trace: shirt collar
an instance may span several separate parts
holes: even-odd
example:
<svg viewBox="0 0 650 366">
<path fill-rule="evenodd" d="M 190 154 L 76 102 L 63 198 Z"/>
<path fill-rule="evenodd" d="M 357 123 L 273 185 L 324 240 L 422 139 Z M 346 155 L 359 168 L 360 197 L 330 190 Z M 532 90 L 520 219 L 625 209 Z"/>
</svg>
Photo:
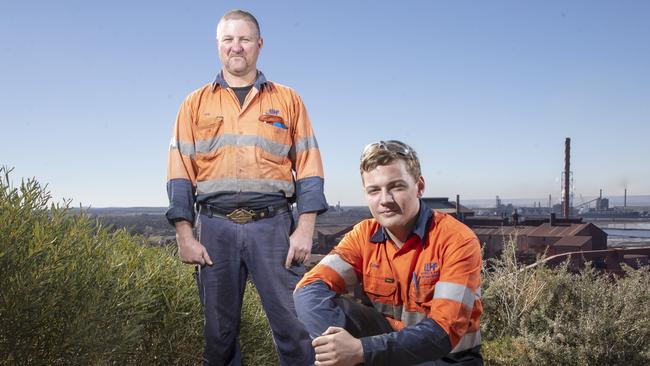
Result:
<svg viewBox="0 0 650 366">
<path fill-rule="evenodd" d="M 425 245 L 425 236 L 429 229 L 429 225 L 433 223 L 432 219 L 433 215 L 433 210 L 430 208 L 420 199 L 420 207 L 416 221 L 411 234 L 414 234 L 418 236 L 423 245 Z M 370 240 L 371 242 L 375 243 L 379 243 L 387 241 L 388 237 L 386 230 L 382 225 L 373 235 Z"/>
<path fill-rule="evenodd" d="M 258 70 L 256 78 L 253 85 L 257 90 L 261 91 L 263 87 L 270 87 L 270 82 L 267 80 L 262 72 Z M 229 88 L 230 87 L 226 81 L 223 76 L 223 71 L 220 71 L 213 82 L 213 86 L 212 90 L 215 91 L 218 86 L 225 88 Z"/>
</svg>

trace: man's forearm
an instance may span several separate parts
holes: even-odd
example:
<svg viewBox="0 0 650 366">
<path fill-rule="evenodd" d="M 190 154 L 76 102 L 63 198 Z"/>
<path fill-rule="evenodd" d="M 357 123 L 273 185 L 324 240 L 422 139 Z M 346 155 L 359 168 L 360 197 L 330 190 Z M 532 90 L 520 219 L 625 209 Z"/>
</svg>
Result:
<svg viewBox="0 0 650 366">
<path fill-rule="evenodd" d="M 448 354 L 452 349 L 448 334 L 435 321 L 430 318 L 426 318 L 422 321 L 410 326 L 406 327 L 399 331 L 373 336 L 361 338 L 364 351 L 364 356 L 366 364 L 373 365 L 393 365 L 401 363 L 404 364 L 416 364 L 427 361 L 435 360 Z"/>
<path fill-rule="evenodd" d="M 315 212 L 306 212 L 308 213 L 303 213 L 299 215 L 298 224 L 295 231 L 299 231 L 308 237 L 312 237 L 314 232 L 316 217 L 317 216 Z"/>
<path fill-rule="evenodd" d="M 305 326 L 311 337 L 315 338 L 323 334 L 329 326 L 345 327 L 345 314 L 340 307 L 336 306 L 333 300 L 337 295 L 335 291 L 331 290 L 327 284 L 320 280 L 294 290 L 294 303 L 298 317 Z"/>
<path fill-rule="evenodd" d="M 177 220 L 175 223 L 176 237 L 178 245 L 184 242 L 189 238 L 193 238 L 193 233 L 192 226 L 189 221 L 183 220 Z"/>
</svg>

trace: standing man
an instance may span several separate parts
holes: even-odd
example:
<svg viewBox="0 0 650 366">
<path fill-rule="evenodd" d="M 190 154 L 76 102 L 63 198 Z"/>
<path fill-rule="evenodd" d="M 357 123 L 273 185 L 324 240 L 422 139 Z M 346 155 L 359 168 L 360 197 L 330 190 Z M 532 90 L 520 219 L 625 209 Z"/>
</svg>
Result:
<svg viewBox="0 0 650 366">
<path fill-rule="evenodd" d="M 291 293 L 305 272 L 303 262 L 309 258 L 316 215 L 328 208 L 323 191 L 323 168 L 317 144 L 304 103 L 294 90 L 266 79 L 256 66 L 263 44 L 258 23 L 253 14 L 240 10 L 232 10 L 223 15 L 217 26 L 217 46 L 222 68 L 215 81 L 191 93 L 182 103 L 176 121 L 169 153 L 167 189 L 170 203 L 166 216 L 175 227 L 180 261 L 197 265 L 196 277 L 205 318 L 205 342 L 204 365 L 240 365 L 241 359 L 238 337 L 242 302 L 247 276 L 251 275 L 269 321 L 282 365 L 307 365 L 313 363 L 313 351 L 308 334 L 297 319 Z M 294 225 L 290 207 L 295 200 L 299 217 L 298 224 Z M 198 210 L 197 230 L 198 240 L 193 236 L 192 227 L 195 222 L 195 205 Z"/>
<path fill-rule="evenodd" d="M 449 215 L 432 211 L 420 199 L 425 188 L 417 154 L 410 146 L 398 141 L 382 141 L 367 146 L 362 155 L 360 167 L 364 192 L 373 218 L 357 224 L 328 255 L 301 280 L 294 294 L 298 316 L 314 339 L 316 365 L 353 365 L 363 362 L 367 365 L 481 365 L 479 319 L 482 312 L 480 289 L 481 253 L 478 239 L 470 229 Z M 367 306 L 340 296 L 361 283 L 369 301 Z"/>
</svg>

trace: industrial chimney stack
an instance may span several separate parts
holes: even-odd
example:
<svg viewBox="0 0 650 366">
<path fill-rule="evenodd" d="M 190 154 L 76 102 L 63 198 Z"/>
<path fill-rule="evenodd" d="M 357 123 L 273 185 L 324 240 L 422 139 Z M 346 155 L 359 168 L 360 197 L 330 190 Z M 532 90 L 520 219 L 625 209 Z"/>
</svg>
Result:
<svg viewBox="0 0 650 366">
<path fill-rule="evenodd" d="M 570 214 L 570 189 L 571 191 L 570 182 L 570 138 L 567 137 L 565 141 L 565 160 L 564 179 L 563 202 L 563 211 L 564 217 L 568 219 Z"/>
</svg>

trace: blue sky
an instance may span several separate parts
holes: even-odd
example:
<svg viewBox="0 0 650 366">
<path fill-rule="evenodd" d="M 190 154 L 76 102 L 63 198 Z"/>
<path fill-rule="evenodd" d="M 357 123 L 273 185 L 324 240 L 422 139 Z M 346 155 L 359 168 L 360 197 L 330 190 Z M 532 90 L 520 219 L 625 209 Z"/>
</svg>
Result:
<svg viewBox="0 0 650 366">
<path fill-rule="evenodd" d="M 0 6 L 0 120 L 1 125 L 0 164 L 14 167 L 13 180 L 33 176 L 50 187 L 55 199 L 71 198 L 76 206 L 165 206 L 166 153 L 176 112 L 184 96 L 213 79 L 219 68 L 213 31 L 221 14 L 238 7 L 252 11 L 260 21 L 265 44 L 258 65 L 268 78 L 297 89 L 308 107 L 324 160 L 327 198 L 331 204 L 363 204 L 357 161 L 364 145 L 380 139 L 400 139 L 412 145 L 420 153 L 429 196 L 476 198 L 559 198 L 565 137 L 572 137 L 572 168 L 576 195 L 595 196 L 602 187 L 605 195 L 621 195 L 626 186 L 629 194 L 650 194 L 650 1 L 322 1 L 191 1 L 114 1 L 108 2 L 72 1 L 4 1 Z"/>
</svg>

